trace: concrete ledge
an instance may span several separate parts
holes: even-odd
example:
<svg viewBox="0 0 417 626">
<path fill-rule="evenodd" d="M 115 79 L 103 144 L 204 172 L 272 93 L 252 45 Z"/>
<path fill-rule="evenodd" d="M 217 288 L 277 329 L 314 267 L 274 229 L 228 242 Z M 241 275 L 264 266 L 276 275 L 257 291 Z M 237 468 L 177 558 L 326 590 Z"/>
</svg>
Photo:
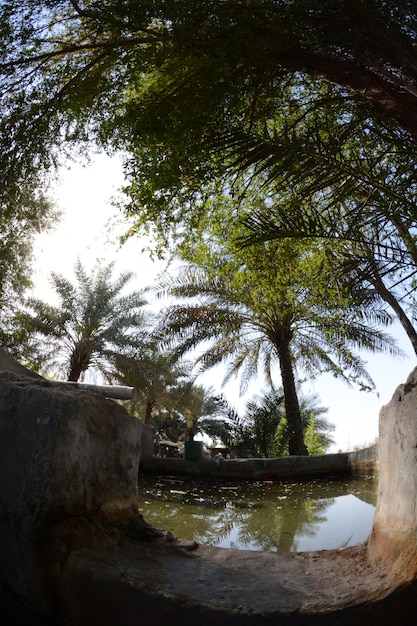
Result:
<svg viewBox="0 0 417 626">
<path fill-rule="evenodd" d="M 356 451 L 348 452 L 350 472 L 354 475 L 375 475 L 379 474 L 379 469 L 380 465 L 379 458 L 379 448 L 378 444 L 373 444 L 375 445 Z"/>
<path fill-rule="evenodd" d="M 140 471 L 156 473 L 218 479 L 247 480 L 275 480 L 338 475 L 350 475 L 373 474 L 378 472 L 377 445 L 363 450 L 354 452 L 301 457 L 287 457 L 271 459 L 223 459 L 219 458 L 198 460 L 193 461 L 175 458 L 164 458 L 147 456 L 140 461 Z"/>
</svg>

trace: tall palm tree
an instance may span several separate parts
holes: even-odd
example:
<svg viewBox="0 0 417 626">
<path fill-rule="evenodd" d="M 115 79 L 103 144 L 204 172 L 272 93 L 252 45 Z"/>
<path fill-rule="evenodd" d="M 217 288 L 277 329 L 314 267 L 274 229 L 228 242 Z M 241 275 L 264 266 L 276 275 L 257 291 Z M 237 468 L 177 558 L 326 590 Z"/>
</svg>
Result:
<svg viewBox="0 0 417 626">
<path fill-rule="evenodd" d="M 278 363 L 282 383 L 289 434 L 289 452 L 293 455 L 308 454 L 304 441 L 302 418 L 297 392 L 297 370 L 311 375 L 326 371 L 330 371 L 348 381 L 354 380 L 366 388 L 374 386 L 362 359 L 353 352 L 354 348 L 398 353 L 395 343 L 372 323 L 390 321 L 382 312 L 354 307 L 333 291 L 329 285 L 329 277 L 320 266 L 322 259 L 311 249 L 295 241 L 266 243 L 246 254 L 244 263 L 240 260 L 234 271 L 229 271 L 231 254 L 216 255 L 215 272 L 212 265 L 188 266 L 176 277 L 166 280 L 161 286 L 161 292 L 182 299 L 161 312 L 157 331 L 168 346 L 174 346 L 179 356 L 198 348 L 203 349 L 197 360 L 203 370 L 223 362 L 227 364 L 225 382 L 240 372 L 243 391 L 261 366 L 268 383 L 273 386 L 273 364 Z"/>
<path fill-rule="evenodd" d="M 51 283 L 58 297 L 59 304 L 54 306 L 34 297 L 27 301 L 27 310 L 19 315 L 21 324 L 29 331 L 32 339 L 32 347 L 39 370 L 56 374 L 60 371 L 64 371 L 68 381 L 77 381 L 91 366 L 108 378 L 112 359 L 128 347 L 139 344 L 147 324 L 148 318 L 143 308 L 146 303 L 142 292 L 134 291 L 124 296 L 123 292 L 134 274 L 126 272 L 113 279 L 114 262 L 104 265 L 98 264 L 89 275 L 79 260 L 75 264 L 75 284 L 61 275 L 51 272 Z"/>
<path fill-rule="evenodd" d="M 335 271 L 344 270 L 343 280 L 351 281 L 352 290 L 357 290 L 361 283 L 367 289 L 371 288 L 395 312 L 417 355 L 417 329 L 414 323 L 414 285 L 417 272 L 417 248 L 415 235 L 415 162 L 413 150 L 384 124 L 374 123 L 370 133 L 369 118 L 362 116 L 345 101 L 346 108 L 337 106 L 339 114 L 325 115 L 312 105 L 309 96 L 307 105 L 300 99 L 292 112 L 287 109 L 266 124 L 267 128 L 259 127 L 256 133 L 241 133 L 230 142 L 238 153 L 237 164 L 242 171 L 246 167 L 249 175 L 263 175 L 258 184 L 277 190 L 273 202 L 247 213 L 245 221 L 249 231 L 243 234 L 241 242 L 245 245 L 255 241 L 289 237 L 321 240 L 334 257 Z M 324 95 L 322 84 L 317 90 Z"/>
</svg>

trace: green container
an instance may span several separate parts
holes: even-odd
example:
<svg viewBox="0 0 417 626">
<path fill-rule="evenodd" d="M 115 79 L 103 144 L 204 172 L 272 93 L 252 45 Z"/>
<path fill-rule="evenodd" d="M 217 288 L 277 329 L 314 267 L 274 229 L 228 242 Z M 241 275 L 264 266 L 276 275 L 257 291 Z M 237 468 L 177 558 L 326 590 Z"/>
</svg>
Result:
<svg viewBox="0 0 417 626">
<path fill-rule="evenodd" d="M 189 460 L 199 460 L 203 459 L 204 453 L 204 443 L 201 441 L 184 441 L 184 459 Z"/>
</svg>

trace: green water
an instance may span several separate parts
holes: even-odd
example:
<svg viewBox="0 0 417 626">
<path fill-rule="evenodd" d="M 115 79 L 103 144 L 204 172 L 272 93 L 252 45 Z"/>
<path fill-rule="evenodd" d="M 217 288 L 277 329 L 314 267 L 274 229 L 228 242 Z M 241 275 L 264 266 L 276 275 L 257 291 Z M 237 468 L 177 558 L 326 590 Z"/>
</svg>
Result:
<svg viewBox="0 0 417 626">
<path fill-rule="evenodd" d="M 371 478 L 356 480 L 316 480 L 300 482 L 257 483 L 249 482 L 215 482 L 163 476 L 141 475 L 139 482 L 139 509 L 146 521 L 155 527 L 170 531 L 176 536 L 184 540 L 230 548 L 263 551 L 288 552 L 340 548 L 360 544 L 367 540 L 371 532 L 376 498 L 376 480 Z"/>
</svg>

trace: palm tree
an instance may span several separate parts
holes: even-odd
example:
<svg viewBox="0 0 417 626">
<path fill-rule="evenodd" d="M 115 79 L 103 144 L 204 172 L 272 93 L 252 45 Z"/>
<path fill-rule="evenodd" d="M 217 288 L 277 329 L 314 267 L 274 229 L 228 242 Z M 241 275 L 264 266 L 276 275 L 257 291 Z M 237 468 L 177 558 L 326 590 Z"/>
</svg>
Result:
<svg viewBox="0 0 417 626">
<path fill-rule="evenodd" d="M 186 377 L 189 373 L 189 367 L 183 363 L 174 362 L 171 354 L 160 351 L 152 337 L 147 337 L 142 344 L 125 354 L 116 354 L 114 360 L 115 372 L 114 376 L 121 383 L 135 388 L 136 396 L 130 404 L 129 410 L 132 414 L 136 414 L 143 418 L 145 424 L 149 424 L 156 409 L 170 404 L 172 391 L 178 383 L 179 379 Z"/>
<path fill-rule="evenodd" d="M 180 413 L 184 419 L 186 440 L 193 441 L 195 436 L 198 432 L 206 432 L 206 428 L 210 429 L 210 422 L 218 416 L 222 415 L 223 409 L 223 400 L 216 395 L 212 389 L 208 389 L 201 385 L 197 385 L 191 380 L 186 380 L 178 384 L 171 392 L 171 401 L 170 414 Z"/>
<path fill-rule="evenodd" d="M 382 312 L 356 307 L 332 289 L 323 258 L 314 247 L 292 240 L 254 245 L 241 260 L 221 249 L 218 255 L 211 253 L 211 261 L 200 266 L 189 265 L 175 278 L 167 279 L 160 287 L 160 293 L 181 298 L 180 302 L 169 306 L 160 314 L 158 332 L 167 345 L 174 346 L 177 354 L 182 355 L 198 348 L 203 349 L 197 360 L 203 371 L 222 362 L 227 364 L 225 383 L 234 375 L 241 374 L 241 389 L 245 390 L 247 383 L 257 374 L 260 365 L 269 384 L 273 386 L 273 364 L 278 363 L 282 383 L 289 434 L 289 452 L 293 455 L 308 454 L 304 441 L 302 416 L 297 394 L 296 375 L 297 369 L 311 375 L 328 370 L 350 382 L 354 380 L 364 388 L 373 388 L 373 382 L 367 373 L 362 359 L 351 350 L 355 348 L 398 353 L 395 343 L 375 326 L 373 322 L 388 323 L 390 319 Z"/>
<path fill-rule="evenodd" d="M 201 385 L 197 385 L 190 379 L 184 379 L 177 382 L 169 391 L 153 412 L 150 422 L 155 429 L 157 437 L 176 442 L 185 440 L 193 441 L 196 434 L 200 432 L 212 436 L 217 436 L 219 430 L 224 425 L 225 403 L 222 397 L 215 394 L 211 388 L 208 389 Z"/>
<path fill-rule="evenodd" d="M 328 422 L 325 416 L 328 409 L 319 405 L 319 399 L 317 394 L 306 396 L 301 394 L 299 398 L 305 444 L 310 455 L 319 454 L 324 454 L 334 442 L 331 434 L 335 429 L 334 425 Z M 274 434 L 273 451 L 275 456 L 285 456 L 289 454 L 289 438 L 288 423 L 284 412 Z M 273 407 L 274 390 L 260 398 L 260 406 L 265 413 Z"/>
<path fill-rule="evenodd" d="M 201 430 L 212 439 L 213 445 L 222 447 L 232 449 L 236 456 L 245 457 L 256 456 L 257 452 L 254 448 L 253 442 L 254 438 L 251 426 L 246 417 L 241 415 L 227 400 L 224 396 L 217 397 L 218 409 L 214 418 L 209 418 L 203 419 L 200 423 Z"/>
<path fill-rule="evenodd" d="M 276 191 L 273 205 L 262 206 L 248 213 L 244 221 L 248 229 L 240 241 L 245 245 L 256 241 L 290 237 L 320 240 L 334 256 L 335 272 L 345 271 L 342 280 L 351 280 L 352 292 L 362 285 L 373 290 L 396 314 L 417 354 L 417 330 L 414 325 L 414 284 L 417 271 L 417 248 L 415 236 L 415 161 L 413 151 L 384 124 L 373 123 L 371 133 L 368 119 L 357 115 L 347 102 L 343 114 L 325 115 L 312 106 L 309 98 L 308 106 L 300 100 L 292 113 L 287 110 L 280 112 L 285 117 L 271 120 L 266 131 L 260 125 L 255 137 L 253 132 L 231 139 L 232 148 L 238 150 L 236 165 L 253 176 L 263 174 L 258 183 Z"/>
<path fill-rule="evenodd" d="M 276 457 L 288 455 L 289 433 L 288 424 L 285 413 L 284 397 L 282 388 L 272 388 L 252 398 L 246 405 L 242 420 L 245 434 L 243 438 L 246 448 L 252 450 L 254 455 L 265 457 Z M 334 431 L 334 426 L 327 421 L 323 415 L 327 412 L 326 408 L 319 406 L 317 394 L 305 396 L 300 393 L 299 400 L 303 430 L 306 446 L 309 454 L 324 454 L 333 441 L 330 433 Z"/>
<path fill-rule="evenodd" d="M 75 284 L 61 275 L 51 272 L 51 283 L 59 299 L 59 305 L 53 306 L 39 299 L 32 298 L 27 301 L 28 310 L 18 315 L 22 326 L 30 332 L 33 352 L 39 369 L 53 372 L 64 371 L 68 381 L 76 381 L 91 367 L 99 371 L 108 379 L 110 375 L 111 363 L 115 356 L 127 348 L 140 343 L 148 322 L 148 318 L 143 309 L 146 302 L 141 291 L 134 291 L 124 296 L 123 292 L 134 274 L 126 272 L 113 279 L 114 262 L 104 265 L 98 264 L 89 275 L 79 260 L 75 264 Z"/>
<path fill-rule="evenodd" d="M 244 420 L 252 435 L 253 444 L 257 451 L 261 456 L 266 458 L 274 456 L 275 438 L 279 426 L 285 419 L 284 397 L 282 389 L 272 388 L 261 396 L 256 396 L 247 403 L 245 409 Z"/>
</svg>

